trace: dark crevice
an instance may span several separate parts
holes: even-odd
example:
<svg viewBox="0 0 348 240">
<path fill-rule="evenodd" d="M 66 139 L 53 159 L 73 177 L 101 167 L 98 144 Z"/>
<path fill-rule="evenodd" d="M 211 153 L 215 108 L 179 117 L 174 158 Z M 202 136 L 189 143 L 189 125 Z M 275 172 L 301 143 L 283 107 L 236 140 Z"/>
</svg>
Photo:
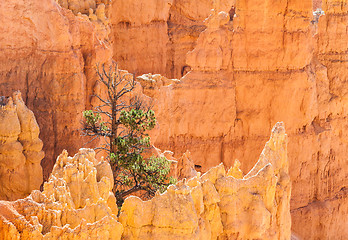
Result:
<svg viewBox="0 0 348 240">
<path fill-rule="evenodd" d="M 0 96 L 0 106 L 5 106 L 8 102 L 8 98 L 4 96 Z"/>
</svg>

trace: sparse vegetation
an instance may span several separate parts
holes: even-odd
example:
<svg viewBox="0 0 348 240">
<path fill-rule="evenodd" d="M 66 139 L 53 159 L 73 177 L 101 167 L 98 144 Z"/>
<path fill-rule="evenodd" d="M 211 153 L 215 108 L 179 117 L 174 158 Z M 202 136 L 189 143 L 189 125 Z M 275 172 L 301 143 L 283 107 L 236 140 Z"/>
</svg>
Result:
<svg viewBox="0 0 348 240">
<path fill-rule="evenodd" d="M 136 86 L 136 82 L 133 74 L 125 74 L 118 70 L 117 65 L 113 64 L 109 69 L 104 66 L 98 72 L 99 80 L 105 88 L 107 93 L 105 97 L 99 96 L 95 96 L 102 103 L 93 110 L 84 111 L 83 133 L 88 136 L 94 139 L 104 137 L 107 143 L 97 149 L 106 151 L 114 174 L 114 186 L 113 190 L 119 206 L 123 203 L 124 199 L 129 195 L 136 192 L 146 198 L 152 197 L 158 190 L 162 192 L 166 189 L 169 184 L 176 182 L 173 178 L 168 176 L 170 171 L 170 162 L 165 158 L 153 156 L 146 158 L 144 156 L 144 151 L 150 147 L 150 138 L 147 132 L 155 127 L 157 122 L 154 113 L 149 104 L 145 104 L 144 100 L 138 96 L 134 96 L 134 90 Z"/>
</svg>

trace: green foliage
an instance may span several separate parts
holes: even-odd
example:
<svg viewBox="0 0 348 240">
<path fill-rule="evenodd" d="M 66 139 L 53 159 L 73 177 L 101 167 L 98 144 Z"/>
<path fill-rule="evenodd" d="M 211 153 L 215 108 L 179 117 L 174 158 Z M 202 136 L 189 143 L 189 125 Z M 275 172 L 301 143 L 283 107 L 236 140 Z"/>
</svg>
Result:
<svg viewBox="0 0 348 240">
<path fill-rule="evenodd" d="M 164 182 L 169 182 L 167 183 L 172 184 L 176 183 L 176 179 L 172 177 L 167 178 L 170 171 L 170 163 L 166 158 L 162 157 L 157 157 L 151 156 L 153 157 L 150 157 L 149 161 L 145 161 L 143 162 L 145 170 L 148 174 L 145 179 L 148 183 L 153 189 L 158 189 L 161 193 L 165 191 L 167 186 L 159 183 Z"/>
<path fill-rule="evenodd" d="M 98 113 L 95 114 L 92 110 L 87 110 L 83 112 L 83 115 L 85 119 L 87 124 L 93 126 L 97 124 L 101 119 L 100 114 Z"/>
<path fill-rule="evenodd" d="M 135 86 L 134 76 L 131 78 L 127 78 L 121 75 L 119 70 L 111 71 L 105 71 L 103 66 L 103 73 L 98 72 L 99 80 L 107 87 L 108 93 L 106 100 L 98 96 L 96 97 L 103 103 L 94 110 L 88 110 L 83 112 L 84 120 L 83 132 L 88 136 L 96 138 L 103 136 L 108 139 L 106 146 L 101 149 L 108 152 L 110 162 L 114 175 L 114 186 L 113 190 L 120 206 L 123 202 L 125 197 L 133 193 L 137 192 L 146 198 L 153 197 L 156 191 L 164 192 L 170 184 L 175 183 L 175 179 L 168 176 L 170 171 L 170 161 L 163 157 L 158 157 L 152 156 L 148 158 L 143 157 L 150 145 L 150 138 L 147 132 L 155 127 L 157 122 L 154 111 L 150 107 L 146 107 L 143 101 L 137 97 L 132 98 L 128 96 L 129 103 L 127 104 L 127 94 L 131 92 Z M 101 114 L 108 121 L 102 122 Z"/>
<path fill-rule="evenodd" d="M 91 110 L 87 110 L 83 112 L 83 116 L 85 120 L 85 125 L 101 131 L 105 131 L 106 132 L 108 130 L 104 122 L 102 120 L 101 122 L 101 117 L 99 113 Z"/>
</svg>

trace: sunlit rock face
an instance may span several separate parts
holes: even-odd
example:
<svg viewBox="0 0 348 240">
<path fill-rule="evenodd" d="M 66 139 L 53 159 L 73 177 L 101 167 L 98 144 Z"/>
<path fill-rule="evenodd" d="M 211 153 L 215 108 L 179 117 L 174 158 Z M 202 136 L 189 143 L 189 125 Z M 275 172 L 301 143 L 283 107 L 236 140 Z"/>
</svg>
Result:
<svg viewBox="0 0 348 240">
<path fill-rule="evenodd" d="M 114 0 L 112 3 L 112 10 L 111 19 L 113 48 L 114 52 L 113 57 L 119 64 L 122 69 L 125 69 L 132 73 L 139 75 L 146 73 L 159 73 L 165 76 L 166 70 L 166 64 L 168 52 L 166 47 L 169 42 L 169 37 L 167 33 L 168 29 L 167 21 L 169 17 L 169 10 L 173 0 L 131 0 L 127 1 L 121 0 Z"/>
<path fill-rule="evenodd" d="M 200 33 L 206 28 L 203 22 L 210 15 L 211 9 L 215 9 L 217 12 L 224 11 L 228 13 L 234 9 L 235 0 L 222 1 L 202 0 L 198 1 L 176 0 L 133 0 L 127 1 L 117 0 L 113 0 L 112 5 L 111 16 L 113 48 L 114 50 L 113 57 L 120 65 L 120 67 L 138 75 L 149 73 L 161 74 L 167 77 L 174 78 L 180 78 L 186 73 L 189 67 L 186 63 L 186 53 L 193 50 Z M 129 9 L 135 9 L 135 11 L 129 11 Z"/>
<path fill-rule="evenodd" d="M 53 0 L 38 1 L 34 0 L 18 0 L 14 1 L 0 1 L 0 14 L 2 21 L 0 28 L 1 35 L 0 42 L 0 95 L 6 96 L 13 91 L 21 90 L 24 102 L 34 112 L 41 131 L 40 137 L 44 143 L 44 149 L 46 156 L 42 163 L 44 171 L 44 179 L 48 179 L 56 158 L 64 148 L 75 153 L 83 143 L 80 137 L 81 112 L 89 105 L 90 96 L 93 92 L 95 81 L 95 69 L 96 63 L 102 64 L 111 58 L 111 49 L 108 42 L 103 38 L 105 31 L 89 20 L 82 17 L 77 17 L 69 10 L 61 7 Z"/>
<path fill-rule="evenodd" d="M 0 97 L 0 200 L 14 200 L 28 196 L 33 189 L 39 189 L 43 179 L 42 170 L 40 163 L 44 156 L 44 152 L 42 150 L 43 144 L 39 137 L 39 128 L 34 115 L 25 105 L 22 99 L 20 92 L 16 92 L 10 97 Z"/>
<path fill-rule="evenodd" d="M 34 190 L 27 198 L 22 199 L 12 202 L 0 201 L 0 238 L 5 240 L 18 239 L 108 239 L 120 240 L 123 228 L 117 220 L 118 209 L 116 204 L 116 200 L 112 192 L 113 180 L 112 172 L 109 163 L 103 160 L 99 161 L 95 159 L 95 152 L 90 149 L 80 149 L 79 153 L 72 157 L 68 157 L 68 153 L 65 150 L 58 158 L 48 181 L 44 183 L 43 191 Z"/>
<path fill-rule="evenodd" d="M 347 182 L 348 170 L 344 167 L 348 152 L 346 128 L 347 96 L 345 84 L 347 80 L 347 4 L 345 0 L 322 0 L 317 1 L 301 0 L 283 0 L 276 2 L 252 0 L 228 1 L 189 1 L 185 0 L 165 1 L 113 1 L 112 5 L 107 1 L 42 0 L 0 1 L 0 14 L 2 18 L 0 44 L 0 95 L 6 95 L 18 89 L 22 91 L 24 101 L 36 115 L 47 156 L 42 163 L 46 181 L 57 156 L 64 148 L 74 153 L 82 144 L 79 131 L 82 110 L 90 107 L 90 95 L 96 92 L 94 67 L 96 63 L 106 62 L 113 56 L 122 67 L 139 75 L 145 73 L 162 73 L 163 77 L 159 76 L 146 78 L 158 79 L 159 84 L 153 82 L 143 89 L 155 99 L 155 109 L 159 125 L 152 135 L 156 146 L 173 151 L 177 158 L 189 149 L 194 165 L 201 166 L 204 173 L 221 162 L 228 167 L 232 166 L 236 158 L 240 159 L 242 171 L 246 172 L 252 168 L 273 124 L 280 120 L 285 122 L 289 136 L 290 173 L 293 186 L 291 205 L 293 217 L 293 229 L 299 236 L 307 239 L 316 238 L 343 238 L 347 237 Z M 211 29 L 204 20 L 208 18 L 215 8 L 217 17 L 222 10 L 229 15 L 229 22 L 222 18 L 217 27 Z M 109 16 L 113 32 L 107 40 L 109 31 L 107 25 Z M 324 15 L 320 11 L 313 14 L 317 7 L 321 7 Z M 182 80 L 166 81 L 174 77 Z"/>
<path fill-rule="evenodd" d="M 347 29 L 348 17 L 348 5 L 346 1 L 336 0 L 322 0 L 321 5 L 322 11 L 314 13 L 319 17 L 315 26 L 317 44 L 311 68 L 315 75 L 317 100 L 316 101 L 318 112 L 311 124 L 307 124 L 303 132 L 307 140 L 302 140 L 298 137 L 303 146 L 299 149 L 297 144 L 291 144 L 294 146 L 289 151 L 289 156 L 301 156 L 302 167 L 297 169 L 294 165 L 290 170 L 295 179 L 293 193 L 294 197 L 292 214 L 294 228 L 305 239 L 346 239 L 348 235 L 347 223 L 348 219 L 348 170 L 346 166 L 348 153 L 347 149 L 348 145 L 347 141 L 348 137 L 346 130 L 348 126 L 347 119 L 348 92 L 346 87 L 348 79 L 348 33 Z"/>
<path fill-rule="evenodd" d="M 231 239 L 290 239 L 291 231 L 290 203 L 291 185 L 288 173 L 287 147 L 287 137 L 282 123 L 277 123 L 272 132 L 271 138 L 266 144 L 257 163 L 247 175 L 237 178 L 233 177 L 233 172 L 240 172 L 237 166 L 226 173 L 223 163 L 211 169 L 201 176 L 199 175 L 188 180 L 184 179 L 175 185 L 171 185 L 165 193 L 156 195 L 151 201 L 143 201 L 137 197 L 128 197 L 122 206 L 119 220 L 124 227 L 123 239 L 214 239 L 226 240 Z"/>
<path fill-rule="evenodd" d="M 293 183 L 293 192 L 291 202 L 293 218 L 293 231 L 307 239 L 345 238 L 348 234 L 346 225 L 339 220 L 347 218 L 347 183 L 348 170 L 344 167 L 347 154 L 346 117 L 347 93 L 345 85 L 347 81 L 347 5 L 345 1 L 320 1 L 322 10 L 313 11 L 313 1 L 280 1 L 275 4 L 256 1 L 235 1 L 233 21 L 226 21 L 226 14 L 214 11 L 203 24 L 207 27 L 202 30 L 192 51 L 187 51 L 186 62 L 189 72 L 178 81 L 168 86 L 161 86 L 158 91 L 150 92 L 155 99 L 155 109 L 160 127 L 152 133 L 155 145 L 162 149 L 169 149 L 179 156 L 188 149 L 191 153 L 194 164 L 202 166 L 203 172 L 222 162 L 228 167 L 232 166 L 234 159 L 241 159 L 243 172 L 247 172 L 255 163 L 256 158 L 262 150 L 259 146 L 267 137 L 268 132 L 274 123 L 281 120 L 285 122 L 289 136 L 290 175 Z M 209 21 L 215 23 L 215 27 L 209 26 Z"/>
<path fill-rule="evenodd" d="M 58 157 L 48 182 L 44 183 L 42 192 L 35 190 L 26 198 L 13 201 L 0 201 L 0 238 L 5 240 L 20 239 L 135 239 L 139 240 L 154 239 L 195 239 L 199 240 L 256 239 L 290 239 L 291 231 L 290 203 L 291 185 L 288 173 L 287 144 L 287 137 L 282 123 L 277 123 L 273 129 L 270 139 L 266 144 L 256 165 L 247 175 L 243 175 L 237 164 L 227 172 L 222 163 L 202 175 L 198 173 L 193 178 L 180 180 L 176 185 L 171 185 L 164 194 L 157 194 L 153 199 L 146 201 L 134 196 L 127 197 L 121 209 L 120 217 L 117 218 L 118 210 L 115 197 L 112 193 L 113 179 L 111 168 L 107 161 L 95 159 L 95 151 L 88 149 L 82 149 L 73 157 L 68 157 L 66 150 Z"/>
</svg>

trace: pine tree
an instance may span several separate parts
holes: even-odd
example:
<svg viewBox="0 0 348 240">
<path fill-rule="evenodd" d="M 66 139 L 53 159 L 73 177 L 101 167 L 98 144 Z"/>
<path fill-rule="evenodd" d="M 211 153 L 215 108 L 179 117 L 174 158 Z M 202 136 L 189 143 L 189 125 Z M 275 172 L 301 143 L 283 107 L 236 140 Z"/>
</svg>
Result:
<svg viewBox="0 0 348 240">
<path fill-rule="evenodd" d="M 136 86 L 134 75 L 122 73 L 117 67 L 117 63 L 112 65 L 107 72 L 104 64 L 101 71 L 97 71 L 99 80 L 107 89 L 107 93 L 105 99 L 98 95 L 94 95 L 102 103 L 93 110 L 88 110 L 83 112 L 84 120 L 82 132 L 87 136 L 94 138 L 92 139 L 103 137 L 107 139 L 106 144 L 98 149 L 106 151 L 111 165 L 114 176 L 114 185 L 113 190 L 119 206 L 123 203 L 124 199 L 129 195 L 136 192 L 142 193 L 145 198 L 153 197 L 157 190 L 163 192 L 172 183 L 176 181 L 174 178 L 168 176 L 170 171 L 170 163 L 166 158 L 153 156 L 149 158 L 144 158 L 144 151 L 150 147 L 150 138 L 147 132 L 155 127 L 157 122 L 154 111 L 148 106 L 144 102 L 139 96 L 132 97 L 132 92 Z"/>
</svg>

